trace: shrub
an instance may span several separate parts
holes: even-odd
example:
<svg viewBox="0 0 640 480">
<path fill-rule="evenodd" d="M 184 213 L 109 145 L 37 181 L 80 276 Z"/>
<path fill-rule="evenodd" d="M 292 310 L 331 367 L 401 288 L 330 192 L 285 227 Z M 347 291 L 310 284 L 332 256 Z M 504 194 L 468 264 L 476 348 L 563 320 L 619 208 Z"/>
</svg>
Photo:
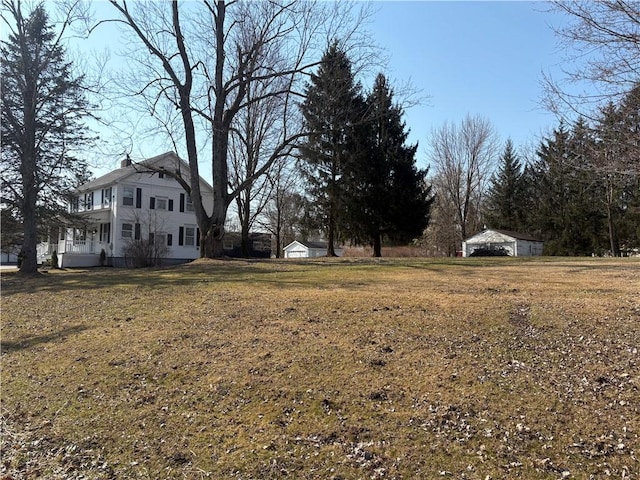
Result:
<svg viewBox="0 0 640 480">
<path fill-rule="evenodd" d="M 59 268 L 59 263 L 57 253 L 55 250 L 52 253 L 50 261 L 50 266 L 55 269 Z"/>
<path fill-rule="evenodd" d="M 128 267 L 139 268 L 155 266 L 160 266 L 161 264 L 162 258 L 167 256 L 169 250 L 167 246 L 162 245 L 158 242 L 147 240 L 131 240 L 123 249 L 123 253 Z"/>
</svg>

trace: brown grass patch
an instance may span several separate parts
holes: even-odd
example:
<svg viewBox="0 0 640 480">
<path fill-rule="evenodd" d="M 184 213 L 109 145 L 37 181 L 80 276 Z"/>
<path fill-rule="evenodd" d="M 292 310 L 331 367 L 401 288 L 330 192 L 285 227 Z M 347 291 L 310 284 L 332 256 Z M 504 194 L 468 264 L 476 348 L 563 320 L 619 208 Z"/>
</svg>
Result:
<svg viewBox="0 0 640 480">
<path fill-rule="evenodd" d="M 175 269 L 55 271 L 34 280 L 7 273 L 2 275 L 2 475 L 6 478 L 310 478 L 528 478 L 640 478 L 639 436 L 640 262 L 632 259 L 455 259 L 322 259 L 307 261 L 199 261 Z"/>
</svg>

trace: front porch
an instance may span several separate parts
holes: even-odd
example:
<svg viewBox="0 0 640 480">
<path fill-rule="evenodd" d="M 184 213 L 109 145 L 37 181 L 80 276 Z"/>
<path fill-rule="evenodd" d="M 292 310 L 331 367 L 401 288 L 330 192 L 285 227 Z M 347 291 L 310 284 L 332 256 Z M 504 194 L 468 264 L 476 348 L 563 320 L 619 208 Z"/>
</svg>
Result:
<svg viewBox="0 0 640 480">
<path fill-rule="evenodd" d="M 86 267 L 103 266 L 108 265 L 110 248 L 108 243 L 92 239 L 85 240 L 62 240 L 58 242 L 58 248 L 57 253 L 59 268 L 76 267 Z"/>
<path fill-rule="evenodd" d="M 54 252 L 56 252 L 59 268 L 76 267 L 89 267 L 105 265 L 109 265 L 110 251 L 110 244 L 92 239 L 87 240 L 60 240 L 56 243 L 42 242 L 37 247 L 37 256 L 39 264 L 43 264 L 50 260 Z M 101 260 L 101 254 L 104 250 L 104 254 Z"/>
</svg>

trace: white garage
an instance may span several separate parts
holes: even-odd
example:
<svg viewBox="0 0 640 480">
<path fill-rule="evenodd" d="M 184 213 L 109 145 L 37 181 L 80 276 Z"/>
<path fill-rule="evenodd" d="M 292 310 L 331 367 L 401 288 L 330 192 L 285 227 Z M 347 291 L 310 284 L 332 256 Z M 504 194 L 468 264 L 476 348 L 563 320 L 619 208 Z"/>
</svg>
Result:
<svg viewBox="0 0 640 480">
<path fill-rule="evenodd" d="M 519 233 L 515 232 L 502 230 L 487 229 L 465 240 L 462 245 L 462 253 L 463 257 L 470 257 L 481 252 L 492 252 L 496 255 L 499 251 L 509 256 L 538 256 L 542 255 L 543 249 L 543 242 L 529 235 Z"/>
<path fill-rule="evenodd" d="M 328 244 L 325 242 L 299 241 L 296 240 L 284 247 L 284 258 L 310 258 L 326 256 L 327 252 Z M 338 247 L 335 247 L 335 252 L 338 256 L 342 256 L 343 252 L 342 248 Z"/>
</svg>

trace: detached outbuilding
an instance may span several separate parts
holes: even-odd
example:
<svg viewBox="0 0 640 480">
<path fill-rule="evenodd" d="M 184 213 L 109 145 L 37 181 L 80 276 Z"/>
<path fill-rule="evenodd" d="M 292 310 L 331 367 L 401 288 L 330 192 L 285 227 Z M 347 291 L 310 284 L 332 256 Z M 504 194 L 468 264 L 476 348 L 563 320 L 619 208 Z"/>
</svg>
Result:
<svg viewBox="0 0 640 480">
<path fill-rule="evenodd" d="M 326 256 L 328 245 L 326 242 L 307 241 L 300 241 L 296 240 L 284 247 L 284 258 L 310 258 Z M 343 250 L 339 247 L 334 247 L 335 253 L 339 256 L 343 256 Z"/>
<path fill-rule="evenodd" d="M 528 256 L 538 256 L 542 255 L 543 249 L 543 242 L 529 235 L 505 230 L 486 229 L 462 242 L 462 257 L 468 257 L 482 254 L 489 255 Z"/>
</svg>

